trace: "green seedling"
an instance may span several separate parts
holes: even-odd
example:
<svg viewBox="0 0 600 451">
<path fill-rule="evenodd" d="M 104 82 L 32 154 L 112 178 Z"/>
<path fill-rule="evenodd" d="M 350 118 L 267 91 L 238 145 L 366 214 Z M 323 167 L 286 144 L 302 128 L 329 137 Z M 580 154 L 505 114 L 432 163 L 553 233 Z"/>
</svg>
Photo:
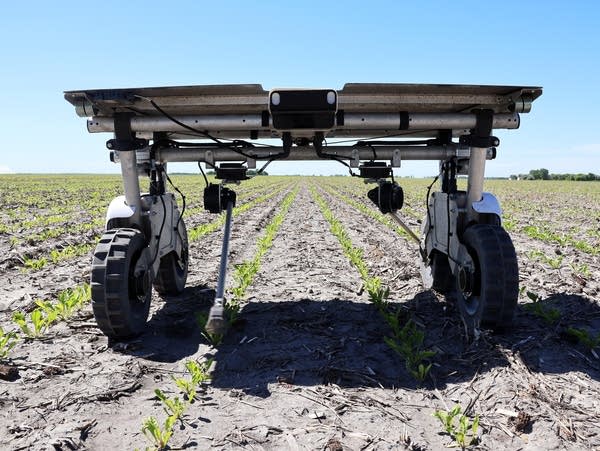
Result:
<svg viewBox="0 0 600 451">
<path fill-rule="evenodd" d="M 197 386 L 211 380 L 211 376 L 209 372 L 212 365 L 215 359 L 209 359 L 202 363 L 199 363 L 194 360 L 187 361 L 185 365 L 187 370 L 191 376 L 193 383 Z"/>
<path fill-rule="evenodd" d="M 587 330 L 570 327 L 567 330 L 567 334 L 568 334 L 577 339 L 580 343 L 591 351 L 600 346 L 600 333 L 594 337 Z"/>
<path fill-rule="evenodd" d="M 546 323 L 550 325 L 554 324 L 560 320 L 561 314 L 559 310 L 555 308 L 551 307 L 546 307 L 543 302 L 540 296 L 533 292 L 527 291 L 526 293 L 527 297 L 532 300 L 532 303 L 525 304 L 523 307 L 525 309 L 529 312 L 542 319 Z"/>
<path fill-rule="evenodd" d="M 197 388 L 211 379 L 209 372 L 210 367 L 213 363 L 213 359 L 210 359 L 201 364 L 193 360 L 188 361 L 185 363 L 186 369 L 190 376 L 190 379 L 172 376 L 175 383 L 180 390 L 185 396 L 189 403 L 193 403 L 197 392 Z"/>
<path fill-rule="evenodd" d="M 196 395 L 196 387 L 197 385 L 193 383 L 193 381 L 184 378 L 172 376 L 173 380 L 179 389 L 184 395 L 187 400 L 190 404 L 193 403 Z"/>
<path fill-rule="evenodd" d="M 163 408 L 167 414 L 167 415 L 175 417 L 176 420 L 180 418 L 183 414 L 185 410 L 185 404 L 183 404 L 179 397 L 168 398 L 160 389 L 155 389 L 155 394 L 163 404 Z"/>
<path fill-rule="evenodd" d="M 145 420 L 142 427 L 142 432 L 155 446 L 158 451 L 165 449 L 173 433 L 174 424 L 178 419 L 170 415 L 166 419 L 163 427 L 161 427 L 155 417 L 150 417 Z"/>
<path fill-rule="evenodd" d="M 588 264 L 576 264 L 570 263 L 569 265 L 573 272 L 583 277 L 588 278 L 592 275 L 591 274 Z"/>
<path fill-rule="evenodd" d="M 17 334 L 13 331 L 7 332 L 0 326 L 0 361 L 6 358 L 18 342 L 18 338 Z"/>
<path fill-rule="evenodd" d="M 196 319 L 197 323 L 200 328 L 202 336 L 214 347 L 218 346 L 222 342 L 223 338 L 223 334 L 215 334 L 210 332 L 206 330 L 206 325 L 208 321 L 208 313 L 198 312 L 196 315 Z"/>
<path fill-rule="evenodd" d="M 44 257 L 42 257 L 38 259 L 32 259 L 25 257 L 24 260 L 24 265 L 26 269 L 34 270 L 38 270 L 43 268 L 47 263 L 47 259 Z"/>
<path fill-rule="evenodd" d="M 85 303 L 91 299 L 91 289 L 89 285 L 85 284 L 76 288 L 62 291 L 58 296 L 58 302 L 53 307 L 59 318 L 65 320 L 72 316 L 74 312 L 82 308 Z"/>
<path fill-rule="evenodd" d="M 384 316 L 391 328 L 393 333 L 393 337 L 385 337 L 384 340 L 392 349 L 405 359 L 405 365 L 410 374 L 420 383 L 424 381 L 428 374 L 432 365 L 423 363 L 435 355 L 434 351 L 423 349 L 425 334 L 417 328 L 416 324 L 410 320 L 401 327 L 397 314 L 388 313 Z"/>
<path fill-rule="evenodd" d="M 461 405 L 457 405 L 450 411 L 437 410 L 432 414 L 442 422 L 445 431 L 454 441 L 454 446 L 457 446 L 464 450 L 478 441 L 478 435 L 479 417 L 477 414 L 471 423 L 470 419 L 467 416 L 461 413 Z M 455 419 L 459 420 L 456 423 Z"/>
<path fill-rule="evenodd" d="M 47 311 L 41 308 L 35 308 L 29 315 L 29 320 L 24 312 L 18 311 L 14 312 L 12 318 L 15 323 L 28 338 L 37 338 L 43 334 L 47 329 L 56 319 L 56 314 L 53 310 Z"/>
</svg>

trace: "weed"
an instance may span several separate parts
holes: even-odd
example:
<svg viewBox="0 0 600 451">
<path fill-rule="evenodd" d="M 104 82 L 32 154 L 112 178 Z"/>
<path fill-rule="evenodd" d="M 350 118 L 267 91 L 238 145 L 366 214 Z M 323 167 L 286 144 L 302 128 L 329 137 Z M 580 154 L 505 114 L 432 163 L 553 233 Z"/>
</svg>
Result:
<svg viewBox="0 0 600 451">
<path fill-rule="evenodd" d="M 437 410 L 432 414 L 442 422 L 445 431 L 454 441 L 455 445 L 464 450 L 465 449 L 478 441 L 478 437 L 477 433 L 479 424 L 479 417 L 477 414 L 471 423 L 470 419 L 467 416 L 461 413 L 461 405 L 457 405 L 450 411 Z M 459 419 L 457 423 L 455 423 L 455 419 Z"/>
<path fill-rule="evenodd" d="M 17 334 L 13 331 L 7 332 L 0 326 L 0 361 L 6 358 L 18 342 L 18 338 Z"/>
</svg>

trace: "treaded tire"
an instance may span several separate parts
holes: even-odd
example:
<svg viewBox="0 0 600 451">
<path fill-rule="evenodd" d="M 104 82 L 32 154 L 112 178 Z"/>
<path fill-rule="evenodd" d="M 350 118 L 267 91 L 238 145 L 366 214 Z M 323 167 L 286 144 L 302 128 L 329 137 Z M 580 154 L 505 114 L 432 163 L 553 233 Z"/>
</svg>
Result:
<svg viewBox="0 0 600 451">
<path fill-rule="evenodd" d="M 92 310 L 98 326 L 105 335 L 112 338 L 127 338 L 137 335 L 143 331 L 149 313 L 152 291 L 152 280 L 149 261 L 149 254 L 143 233 L 136 229 L 122 228 L 108 231 L 104 233 L 95 249 L 92 263 L 91 280 Z M 136 275 L 135 270 L 138 262 L 142 263 L 142 271 Z"/>
<path fill-rule="evenodd" d="M 514 247 L 509 235 L 502 227 L 496 225 L 482 224 L 477 224 L 467 228 L 463 235 L 463 242 L 473 260 L 475 268 L 469 288 L 465 290 L 465 283 L 461 281 L 460 270 L 456 278 L 456 290 L 458 305 L 463 320 L 468 330 L 480 325 L 498 331 L 509 328 L 512 324 L 518 298 L 518 263 Z"/>
<path fill-rule="evenodd" d="M 154 287 L 157 292 L 162 295 L 175 295 L 180 293 L 184 290 L 188 273 L 188 266 L 189 256 L 187 231 L 183 219 L 179 220 L 179 233 L 182 240 L 182 253 L 179 257 L 175 251 L 169 253 L 161 258 L 158 273 L 155 278 L 154 283 Z"/>
</svg>

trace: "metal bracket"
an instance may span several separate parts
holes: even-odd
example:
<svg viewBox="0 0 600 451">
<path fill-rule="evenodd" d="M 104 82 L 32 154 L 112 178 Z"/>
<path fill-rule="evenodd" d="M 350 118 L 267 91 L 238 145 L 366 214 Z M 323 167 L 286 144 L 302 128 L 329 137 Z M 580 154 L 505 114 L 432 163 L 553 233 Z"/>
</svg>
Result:
<svg viewBox="0 0 600 451">
<path fill-rule="evenodd" d="M 351 154 L 350 167 L 354 168 L 358 168 L 360 165 L 360 157 L 359 150 L 355 148 L 351 151 Z"/>
<path fill-rule="evenodd" d="M 212 151 L 208 150 L 204 152 L 204 159 L 205 163 L 209 164 L 210 166 L 214 168 L 215 164 L 214 156 Z"/>
<path fill-rule="evenodd" d="M 148 140 L 146 139 L 137 138 L 131 128 L 131 118 L 135 116 L 135 113 L 131 112 L 132 113 L 115 113 L 114 118 L 114 132 L 115 138 L 107 141 L 106 145 L 109 150 L 128 151 L 136 150 L 148 146 Z"/>
<path fill-rule="evenodd" d="M 498 138 L 491 135 L 493 127 L 494 112 L 490 109 L 476 109 L 472 111 L 476 116 L 476 124 L 469 135 L 462 135 L 459 139 L 460 144 L 464 144 L 470 147 L 487 148 L 498 146 L 500 142 Z"/>
<path fill-rule="evenodd" d="M 401 154 L 400 149 L 394 149 L 393 151 L 391 163 L 391 166 L 396 168 L 400 168 L 401 166 Z"/>
</svg>

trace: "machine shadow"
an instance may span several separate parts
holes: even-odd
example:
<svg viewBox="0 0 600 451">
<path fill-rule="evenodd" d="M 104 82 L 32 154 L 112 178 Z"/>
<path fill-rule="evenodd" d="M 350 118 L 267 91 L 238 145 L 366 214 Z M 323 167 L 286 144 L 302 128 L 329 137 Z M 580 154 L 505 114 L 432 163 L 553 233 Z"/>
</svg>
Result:
<svg viewBox="0 0 600 451">
<path fill-rule="evenodd" d="M 254 301 L 244 306 L 240 313 L 240 320 L 231 328 L 221 344 L 209 356 L 216 360 L 212 383 L 214 387 L 240 390 L 255 396 L 266 397 L 270 395 L 269 384 L 277 383 L 309 386 L 332 383 L 345 387 L 374 387 L 415 389 L 419 387 L 405 367 L 403 359 L 389 348 L 384 339 L 391 331 L 373 304 L 336 299 L 328 300 L 303 299 L 298 301 Z M 553 373 L 582 372 L 600 381 L 600 366 L 590 352 L 567 333 L 568 326 L 586 329 L 595 337 L 600 329 L 600 304 L 593 299 L 573 294 L 556 294 L 539 302 L 546 308 L 559 310 L 561 319 L 552 325 L 523 305 L 519 305 L 514 326 L 510 331 L 502 334 L 485 333 L 474 343 L 466 339 L 458 313 L 452 304 L 439 300 L 431 291 L 424 291 L 409 299 L 401 299 L 393 303 L 394 308 L 406 309 L 426 333 L 425 348 L 437 351 L 430 375 L 421 388 L 426 389 L 443 388 L 448 384 L 464 382 L 498 367 L 509 366 L 511 358 L 518 355 L 531 372 Z M 166 299 L 161 308 L 152 316 L 145 333 L 123 352 L 152 361 L 175 362 L 196 354 L 201 344 L 207 344 L 197 324 L 196 313 L 208 311 L 214 295 L 213 291 L 204 286 L 187 287 L 181 296 Z"/>
<path fill-rule="evenodd" d="M 241 311 L 242 324 L 230 331 L 214 356 L 217 363 L 213 376 L 213 387 L 238 389 L 255 396 L 269 397 L 269 384 L 280 383 L 307 386 L 332 383 L 345 387 L 380 386 L 386 388 L 419 388 L 404 366 L 404 361 L 383 342 L 390 331 L 373 304 L 335 299 L 324 301 L 305 300 L 290 302 L 254 302 L 245 306 Z M 425 327 L 427 337 L 425 347 L 436 351 L 431 377 L 422 385 L 424 389 L 443 388 L 447 385 L 467 381 L 494 368 L 508 366 L 515 355 L 519 356 L 532 372 L 557 373 L 580 371 L 600 381 L 599 366 L 585 355 L 585 348 L 565 338 L 566 327 L 576 325 L 586 328 L 597 335 L 600 321 L 600 307 L 595 300 L 576 295 L 558 294 L 544 301 L 560 310 L 564 321 L 555 325 L 554 333 L 549 334 L 548 326 L 539 318 L 519 305 L 514 327 L 510 332 L 499 334 L 484 333 L 481 339 L 473 343 L 466 339 L 459 316 L 452 305 L 439 301 L 432 292 L 421 292 L 412 299 L 396 302 L 397 307 L 412 311 L 413 318 Z"/>
<path fill-rule="evenodd" d="M 208 310 L 214 298 L 214 290 L 204 285 L 186 287 L 181 295 L 162 298 L 162 305 L 151 317 L 143 334 L 127 343 L 108 343 L 120 352 L 157 362 L 176 362 L 196 354 L 201 343 L 207 342 L 202 335 L 195 316 L 199 311 Z"/>
</svg>

